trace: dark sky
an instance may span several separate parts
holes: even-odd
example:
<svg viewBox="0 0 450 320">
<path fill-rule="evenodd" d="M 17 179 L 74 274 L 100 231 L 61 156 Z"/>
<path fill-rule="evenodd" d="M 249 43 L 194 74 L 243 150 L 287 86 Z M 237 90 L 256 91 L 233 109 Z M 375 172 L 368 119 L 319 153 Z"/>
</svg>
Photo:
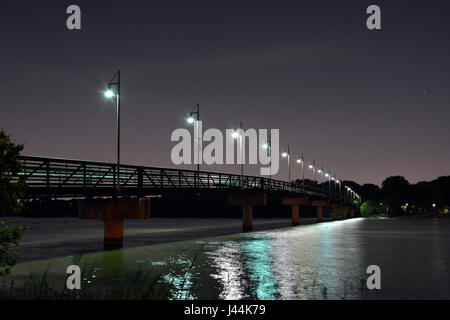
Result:
<svg viewBox="0 0 450 320">
<path fill-rule="evenodd" d="M 246 128 L 279 128 L 282 147 L 290 143 L 293 155 L 303 152 L 307 161 L 315 160 L 341 177 L 363 183 L 380 183 L 389 175 L 403 175 L 411 182 L 434 179 L 438 176 L 450 174 L 450 67 L 450 1 L 247 1 L 243 0 L 175 1 L 18 1 L 2 0 L 0 6 L 0 126 L 26 147 L 23 154 L 115 162 L 116 149 L 114 104 L 101 96 L 105 85 L 120 67 L 122 74 L 122 163 L 172 167 L 170 134 L 175 128 L 186 127 L 185 116 L 199 101 L 205 128 L 235 128 L 242 119 Z M 82 31 L 69 31 L 66 27 L 66 7 L 71 4 L 80 5 L 82 12 Z M 377 3 L 382 9 L 382 31 L 369 31 L 366 27 L 366 7 Z M 211 170 L 239 173 L 239 166 L 224 165 Z M 287 179 L 286 163 L 282 160 L 282 169 L 277 178 Z M 246 173 L 257 174 L 257 167 L 246 167 Z"/>
</svg>

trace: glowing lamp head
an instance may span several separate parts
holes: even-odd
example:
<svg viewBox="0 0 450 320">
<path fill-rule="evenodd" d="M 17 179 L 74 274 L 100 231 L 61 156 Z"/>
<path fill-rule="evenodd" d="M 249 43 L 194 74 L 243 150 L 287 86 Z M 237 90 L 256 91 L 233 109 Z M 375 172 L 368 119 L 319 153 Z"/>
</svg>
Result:
<svg viewBox="0 0 450 320">
<path fill-rule="evenodd" d="M 319 168 L 318 173 L 322 173 L 322 170 L 320 169 Z"/>
<path fill-rule="evenodd" d="M 115 94 L 114 93 L 111 89 L 109 89 L 104 92 L 105 97 L 110 98 L 114 97 Z"/>
<path fill-rule="evenodd" d="M 310 169 L 313 169 L 313 165 L 311 163 L 309 166 Z"/>
<path fill-rule="evenodd" d="M 194 123 L 195 121 L 195 119 L 191 116 L 187 118 L 187 122 L 190 124 Z"/>
<path fill-rule="evenodd" d="M 265 142 L 262 146 L 263 149 L 268 149 L 269 147 L 270 146 L 266 143 Z"/>
<path fill-rule="evenodd" d="M 325 177 L 329 177 L 329 174 L 327 173 L 326 172 Z"/>
<path fill-rule="evenodd" d="M 433 202 L 432 207 L 435 208 L 436 206 L 435 202 L 434 204 Z"/>
<path fill-rule="evenodd" d="M 235 139 L 236 139 L 240 137 L 240 134 L 236 131 L 234 131 L 231 136 Z"/>
<path fill-rule="evenodd" d="M 297 159 L 296 161 L 299 165 L 300 163 L 301 165 L 302 161 L 301 159 Z"/>
<path fill-rule="evenodd" d="M 286 152 L 282 152 L 281 155 L 282 157 L 286 158 L 288 155 L 288 153 Z"/>
</svg>

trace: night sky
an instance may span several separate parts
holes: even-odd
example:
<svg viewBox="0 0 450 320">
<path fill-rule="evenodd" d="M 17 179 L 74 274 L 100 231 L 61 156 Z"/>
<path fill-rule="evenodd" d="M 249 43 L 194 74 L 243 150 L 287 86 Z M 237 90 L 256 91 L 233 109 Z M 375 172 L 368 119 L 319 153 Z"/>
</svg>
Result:
<svg viewBox="0 0 450 320">
<path fill-rule="evenodd" d="M 450 174 L 450 43 L 450 1 L 225 1 L 221 0 L 197 1 L 17 1 L 1 0 L 0 8 L 0 126 L 18 142 L 26 144 L 23 154 L 114 162 L 116 155 L 116 127 L 114 102 L 105 99 L 102 93 L 107 83 L 119 68 L 122 74 L 122 163 L 172 167 L 170 134 L 175 128 L 188 127 L 184 118 L 200 102 L 204 128 L 236 128 L 241 120 L 247 128 L 280 128 L 280 146 L 290 145 L 293 156 L 303 152 L 308 163 L 315 160 L 341 177 L 361 183 L 380 183 L 389 175 L 404 175 L 411 183 Z M 72 4 L 80 5 L 82 12 L 82 31 L 69 31 L 66 27 L 66 7 Z M 382 30 L 370 31 L 366 28 L 366 7 L 371 4 L 380 5 L 382 12 Z M 239 165 L 222 165 L 203 169 L 240 173 Z M 282 158 L 279 179 L 287 179 L 286 162 Z M 260 166 L 246 166 L 246 173 L 257 174 Z M 299 177 L 299 167 L 293 166 L 292 176 Z"/>
</svg>

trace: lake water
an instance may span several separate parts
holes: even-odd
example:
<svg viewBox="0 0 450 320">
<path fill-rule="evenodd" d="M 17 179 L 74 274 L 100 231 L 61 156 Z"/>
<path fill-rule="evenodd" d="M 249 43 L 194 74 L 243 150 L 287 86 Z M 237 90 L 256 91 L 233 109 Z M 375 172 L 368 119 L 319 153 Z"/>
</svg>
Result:
<svg viewBox="0 0 450 320">
<path fill-rule="evenodd" d="M 167 285 L 166 294 L 169 299 L 450 299 L 450 220 L 426 219 L 369 219 L 357 218 L 347 220 L 211 238 L 132 248 L 83 255 L 78 263 L 85 272 L 82 286 L 101 288 L 105 292 L 129 286 L 146 286 L 151 279 L 136 276 L 144 273 L 156 278 L 158 285 Z M 66 279 L 65 268 L 78 258 L 70 256 L 61 258 L 28 262 L 19 264 L 10 278 L 14 278 L 18 284 L 31 272 L 41 273 L 47 269 L 50 285 L 59 288 L 64 287 Z M 368 265 L 378 265 L 381 269 L 381 290 L 368 290 L 366 284 Z"/>
</svg>

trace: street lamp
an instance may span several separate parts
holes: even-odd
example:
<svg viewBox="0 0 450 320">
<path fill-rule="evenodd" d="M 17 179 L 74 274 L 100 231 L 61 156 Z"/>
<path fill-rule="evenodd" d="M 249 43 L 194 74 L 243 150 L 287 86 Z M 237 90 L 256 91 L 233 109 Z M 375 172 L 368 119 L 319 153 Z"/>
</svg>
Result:
<svg viewBox="0 0 450 320">
<path fill-rule="evenodd" d="M 197 145 L 197 172 L 199 175 L 200 167 L 200 161 L 201 143 L 201 139 L 199 130 L 200 112 L 200 108 L 198 102 L 196 106 L 196 111 L 194 111 L 190 112 L 189 117 L 185 120 L 190 124 L 194 124 L 194 129 L 197 135 L 197 140 L 195 141 Z M 195 114 L 196 118 L 193 118 Z"/>
<path fill-rule="evenodd" d="M 314 184 L 313 187 L 313 191 L 315 191 L 316 180 L 315 175 L 316 177 L 316 170 L 315 161 L 313 161 L 313 163 L 309 165 L 309 168 L 313 170 L 313 180 Z"/>
<path fill-rule="evenodd" d="M 314 160 L 309 166 L 310 170 L 311 168 L 313 172 L 313 180 L 314 184 L 313 187 L 313 191 L 315 192 L 317 188 L 316 187 L 317 183 L 316 178 L 316 169 L 317 171 L 316 165 L 316 161 Z"/>
<path fill-rule="evenodd" d="M 288 178 L 289 182 L 291 182 L 290 173 L 290 147 L 289 144 L 287 150 L 283 151 L 281 154 L 281 155 L 283 158 L 287 158 L 288 162 Z"/>
<path fill-rule="evenodd" d="M 270 133 L 269 131 L 268 141 L 264 143 L 263 142 L 262 148 L 268 151 L 268 156 L 270 161 L 269 165 L 269 176 L 270 180 L 272 178 L 271 173 L 271 160 L 272 162 L 271 155 L 271 138 Z"/>
<path fill-rule="evenodd" d="M 108 84 L 108 89 L 104 93 L 105 97 L 110 98 L 116 97 L 116 104 L 117 112 L 116 110 L 117 118 L 117 165 L 114 177 L 114 185 L 116 189 L 117 195 L 119 194 L 120 190 L 120 71 L 119 69 Z M 115 86 L 115 92 L 114 88 Z"/>
<path fill-rule="evenodd" d="M 340 202 L 342 198 L 341 185 L 342 187 L 341 180 L 339 179 L 337 179 L 336 182 L 339 186 L 339 200 Z"/>
<path fill-rule="evenodd" d="M 236 131 L 235 130 L 232 134 L 232 136 L 234 139 L 238 139 L 239 137 L 240 145 L 240 152 L 241 172 L 241 180 L 240 178 L 241 188 L 243 184 L 244 165 L 245 155 L 244 157 L 243 141 L 244 137 L 243 136 L 243 124 L 241 120 L 240 125 L 240 132 Z"/>
<path fill-rule="evenodd" d="M 330 170 L 329 172 L 325 174 L 326 175 L 324 176 L 328 178 L 328 191 L 330 199 L 331 197 L 331 177 Z"/>
<path fill-rule="evenodd" d="M 324 177 L 323 164 L 322 167 L 318 169 L 318 170 L 317 172 L 322 175 L 322 191 L 324 191 L 324 183 L 323 185 L 324 179 Z"/>
<path fill-rule="evenodd" d="M 331 176 L 332 186 L 332 190 L 334 199 L 337 199 L 337 194 L 336 190 L 337 186 L 337 182 L 335 181 L 337 181 L 336 174 L 333 176 Z M 330 186 L 331 188 L 331 183 Z"/>
<path fill-rule="evenodd" d="M 345 194 L 345 198 L 347 202 L 347 204 L 350 204 L 350 194 L 349 196 L 350 192 L 350 188 L 347 186 L 345 186 L 346 191 Z"/>
<path fill-rule="evenodd" d="M 301 165 L 301 170 L 302 184 L 303 190 L 304 188 L 304 158 L 303 153 L 302 153 L 300 158 L 297 158 L 296 162 Z"/>
</svg>

